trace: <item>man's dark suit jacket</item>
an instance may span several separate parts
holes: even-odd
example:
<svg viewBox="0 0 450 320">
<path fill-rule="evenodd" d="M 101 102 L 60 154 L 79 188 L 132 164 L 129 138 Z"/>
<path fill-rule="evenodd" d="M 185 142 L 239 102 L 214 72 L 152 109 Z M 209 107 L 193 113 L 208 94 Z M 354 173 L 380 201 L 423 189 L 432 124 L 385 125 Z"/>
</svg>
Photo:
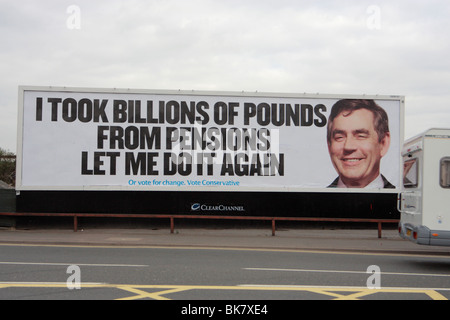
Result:
<svg viewBox="0 0 450 320">
<path fill-rule="evenodd" d="M 390 183 L 382 174 L 381 177 L 384 183 L 384 188 L 389 189 L 395 189 L 395 186 Z M 330 188 L 337 188 L 339 179 L 339 177 L 338 177 L 327 187 Z"/>
</svg>

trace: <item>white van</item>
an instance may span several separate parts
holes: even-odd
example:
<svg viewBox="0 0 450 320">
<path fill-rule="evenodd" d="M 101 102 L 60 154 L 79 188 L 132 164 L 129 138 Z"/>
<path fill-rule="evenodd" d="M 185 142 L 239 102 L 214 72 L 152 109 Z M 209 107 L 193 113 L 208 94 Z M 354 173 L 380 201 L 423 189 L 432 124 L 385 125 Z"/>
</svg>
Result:
<svg viewBox="0 0 450 320">
<path fill-rule="evenodd" d="M 402 150 L 403 164 L 403 187 L 398 199 L 398 208 L 401 214 L 399 226 L 399 232 L 401 237 L 419 244 L 427 245 L 450 246 L 450 129 L 430 129 L 423 133 L 406 141 Z"/>
</svg>

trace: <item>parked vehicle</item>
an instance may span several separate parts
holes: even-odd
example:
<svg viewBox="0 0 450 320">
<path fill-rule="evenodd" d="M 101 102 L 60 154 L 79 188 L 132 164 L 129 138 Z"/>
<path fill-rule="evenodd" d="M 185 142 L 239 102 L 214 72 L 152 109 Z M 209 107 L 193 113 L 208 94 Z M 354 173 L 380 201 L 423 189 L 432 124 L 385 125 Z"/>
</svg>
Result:
<svg viewBox="0 0 450 320">
<path fill-rule="evenodd" d="M 398 199 L 398 208 L 401 213 L 401 217 L 399 225 L 399 232 L 401 237 L 419 244 L 427 245 L 450 246 L 450 129 L 430 129 L 423 133 L 406 141 L 402 152 L 403 160 L 403 187 Z"/>
</svg>

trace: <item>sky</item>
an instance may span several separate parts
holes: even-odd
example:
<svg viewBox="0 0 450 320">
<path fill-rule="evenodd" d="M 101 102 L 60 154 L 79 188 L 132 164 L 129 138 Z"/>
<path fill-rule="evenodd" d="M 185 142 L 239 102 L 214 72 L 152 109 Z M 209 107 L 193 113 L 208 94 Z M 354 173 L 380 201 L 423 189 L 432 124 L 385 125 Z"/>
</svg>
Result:
<svg viewBox="0 0 450 320">
<path fill-rule="evenodd" d="M 405 95 L 405 139 L 434 127 L 450 127 L 450 33 L 450 2 L 446 0 L 369 0 L 275 0 L 129 0 L 125 1 L 107 0 L 86 1 L 82 0 L 0 0 L 0 111 L 0 147 L 16 153 L 18 90 L 19 85 L 112 88 L 233 91 L 295 93 Z"/>
</svg>

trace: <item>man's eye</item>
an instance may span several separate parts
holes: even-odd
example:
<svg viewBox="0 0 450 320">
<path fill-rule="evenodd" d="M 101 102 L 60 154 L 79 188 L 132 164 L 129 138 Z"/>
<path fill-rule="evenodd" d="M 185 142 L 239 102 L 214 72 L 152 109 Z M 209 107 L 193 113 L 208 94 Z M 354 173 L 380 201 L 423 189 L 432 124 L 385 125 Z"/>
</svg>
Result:
<svg viewBox="0 0 450 320">
<path fill-rule="evenodd" d="M 335 141 L 339 142 L 344 140 L 344 136 L 342 135 L 335 135 L 334 138 Z"/>
</svg>

